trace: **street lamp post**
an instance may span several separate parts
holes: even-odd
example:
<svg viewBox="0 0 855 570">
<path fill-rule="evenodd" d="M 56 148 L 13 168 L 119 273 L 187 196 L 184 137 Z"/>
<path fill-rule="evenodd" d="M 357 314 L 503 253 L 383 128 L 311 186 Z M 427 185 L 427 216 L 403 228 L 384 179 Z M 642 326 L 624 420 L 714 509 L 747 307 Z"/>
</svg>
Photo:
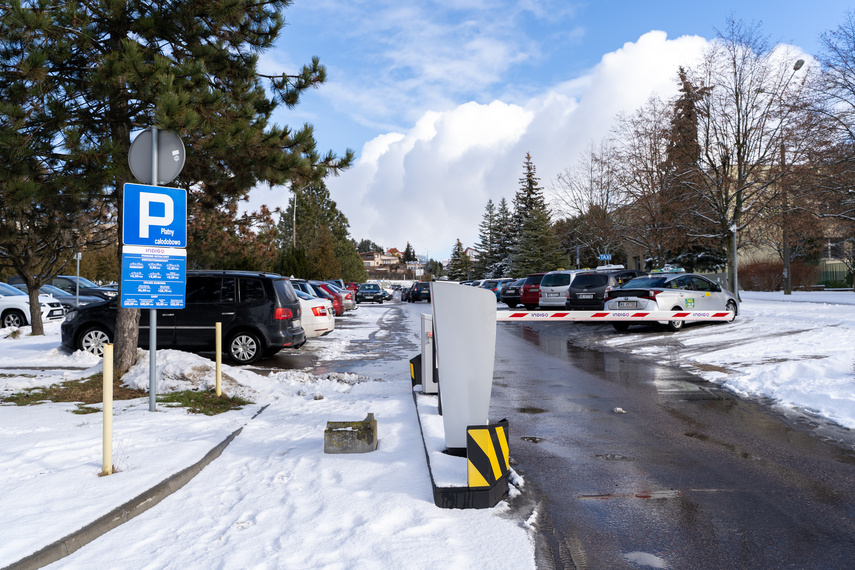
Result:
<svg viewBox="0 0 855 570">
<path fill-rule="evenodd" d="M 791 254 L 789 245 L 788 226 L 788 201 L 787 184 L 783 180 L 783 172 L 785 164 L 785 148 L 782 140 L 781 149 L 782 187 L 783 199 L 782 226 L 782 241 L 783 283 L 784 295 L 791 295 L 792 291 L 791 260 Z M 804 59 L 799 59 L 794 63 L 792 73 L 786 84 L 788 84 L 796 72 L 804 65 Z"/>
</svg>

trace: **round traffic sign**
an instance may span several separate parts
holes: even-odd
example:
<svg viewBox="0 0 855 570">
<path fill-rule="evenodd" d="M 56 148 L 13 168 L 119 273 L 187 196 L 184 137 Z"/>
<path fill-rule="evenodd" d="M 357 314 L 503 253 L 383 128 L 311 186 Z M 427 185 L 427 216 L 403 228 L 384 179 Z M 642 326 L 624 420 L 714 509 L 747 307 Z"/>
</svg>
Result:
<svg viewBox="0 0 855 570">
<path fill-rule="evenodd" d="M 155 185 L 168 183 L 176 178 L 184 166 L 186 155 L 183 143 L 178 135 L 172 132 L 158 130 L 157 147 L 157 180 L 152 182 L 152 129 L 146 129 L 135 138 L 131 145 L 129 153 L 129 164 L 132 174 L 140 183 Z"/>
</svg>

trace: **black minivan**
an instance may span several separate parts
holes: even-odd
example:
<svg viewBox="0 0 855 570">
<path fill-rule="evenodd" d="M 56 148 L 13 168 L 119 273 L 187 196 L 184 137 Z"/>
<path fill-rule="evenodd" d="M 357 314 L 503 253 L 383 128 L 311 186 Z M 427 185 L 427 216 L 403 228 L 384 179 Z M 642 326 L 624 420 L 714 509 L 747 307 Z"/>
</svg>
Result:
<svg viewBox="0 0 855 570">
<path fill-rule="evenodd" d="M 274 274 L 233 271 L 187 271 L 184 309 L 159 309 L 157 315 L 157 348 L 172 348 L 194 352 L 204 352 L 215 350 L 215 324 L 222 322 L 223 349 L 230 360 L 237 364 L 250 364 L 265 356 L 271 356 L 285 347 L 297 348 L 306 342 L 305 332 L 301 325 L 301 311 L 298 297 L 288 278 Z M 62 344 L 72 350 L 82 350 L 101 355 L 103 343 L 114 342 L 118 298 L 108 302 L 91 305 L 67 314 L 61 328 Z M 138 345 L 143 348 L 149 348 L 149 310 L 141 310 Z"/>
</svg>

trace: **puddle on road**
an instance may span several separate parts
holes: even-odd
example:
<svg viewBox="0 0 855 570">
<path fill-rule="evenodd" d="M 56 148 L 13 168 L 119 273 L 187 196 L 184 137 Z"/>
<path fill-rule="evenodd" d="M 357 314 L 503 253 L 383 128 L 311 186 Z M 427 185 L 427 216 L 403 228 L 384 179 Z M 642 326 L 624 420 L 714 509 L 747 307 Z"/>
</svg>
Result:
<svg viewBox="0 0 855 570">
<path fill-rule="evenodd" d="M 529 414 L 538 414 L 545 413 L 548 411 L 542 408 L 532 407 L 522 407 L 517 409 L 520 413 Z"/>
</svg>

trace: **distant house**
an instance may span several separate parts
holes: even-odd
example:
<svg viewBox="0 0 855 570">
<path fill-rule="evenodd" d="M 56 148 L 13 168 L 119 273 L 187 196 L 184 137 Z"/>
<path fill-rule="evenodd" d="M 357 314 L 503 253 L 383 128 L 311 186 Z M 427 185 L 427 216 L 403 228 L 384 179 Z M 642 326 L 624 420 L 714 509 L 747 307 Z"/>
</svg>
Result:
<svg viewBox="0 0 855 570">
<path fill-rule="evenodd" d="M 467 247 L 464 251 L 464 252 L 469 258 L 473 262 L 478 260 L 479 256 L 479 252 L 475 249 L 471 247 Z"/>
<path fill-rule="evenodd" d="M 389 271 L 400 263 L 400 258 L 396 256 L 383 253 L 373 252 L 359 253 L 366 269 L 370 272 L 385 271 Z"/>
</svg>

